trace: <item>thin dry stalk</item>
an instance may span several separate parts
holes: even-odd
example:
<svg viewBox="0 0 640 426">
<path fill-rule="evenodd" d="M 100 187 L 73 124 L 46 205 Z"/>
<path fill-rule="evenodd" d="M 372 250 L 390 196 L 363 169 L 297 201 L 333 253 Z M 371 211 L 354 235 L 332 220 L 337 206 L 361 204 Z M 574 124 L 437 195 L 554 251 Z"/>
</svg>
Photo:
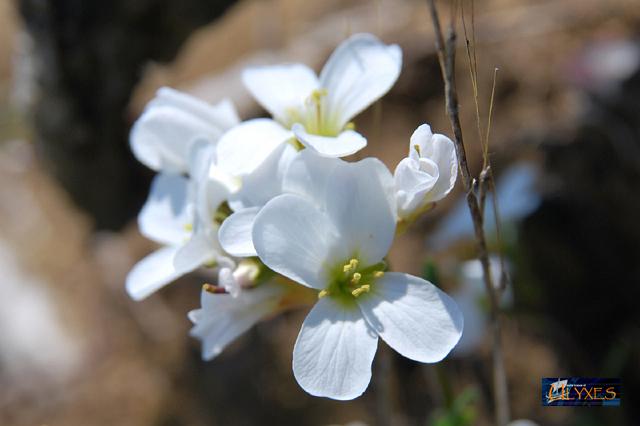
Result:
<svg viewBox="0 0 640 426">
<path fill-rule="evenodd" d="M 454 19 L 449 26 L 446 41 L 441 27 L 435 0 L 428 0 L 429 7 L 435 31 L 436 46 L 445 88 L 446 109 L 454 135 L 454 141 L 467 202 L 472 217 L 479 259 L 483 270 L 483 278 L 490 303 L 490 318 L 493 340 L 492 344 L 494 407 L 497 426 L 506 426 L 510 416 L 509 409 L 507 384 L 501 338 L 501 319 L 499 303 L 499 296 L 500 290 L 493 286 L 489 261 L 489 255 L 484 228 L 484 217 L 483 213 L 484 195 L 481 203 L 475 191 L 476 180 L 471 176 L 468 166 L 459 115 L 458 102 L 455 77 L 456 32 Z M 485 165 L 481 174 L 480 185 L 482 192 L 486 193 L 485 187 L 492 184 L 492 176 L 488 161 L 488 152 L 485 147 L 488 143 L 489 128 L 488 127 L 485 141 L 482 140 L 482 132 L 479 130 L 483 151 L 483 161 Z M 478 91 L 475 70 L 477 59 L 468 52 L 470 63 L 473 62 L 472 80 L 474 84 L 474 94 Z"/>
</svg>

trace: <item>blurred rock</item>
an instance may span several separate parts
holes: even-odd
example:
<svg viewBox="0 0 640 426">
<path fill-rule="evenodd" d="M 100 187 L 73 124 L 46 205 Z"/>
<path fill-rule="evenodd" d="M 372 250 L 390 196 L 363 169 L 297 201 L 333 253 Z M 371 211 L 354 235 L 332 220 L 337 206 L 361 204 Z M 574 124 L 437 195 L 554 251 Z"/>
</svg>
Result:
<svg viewBox="0 0 640 426">
<path fill-rule="evenodd" d="M 89 2 L 81 0 L 19 0 L 18 5 L 27 29 L 33 39 L 33 43 L 23 43 L 23 57 L 33 57 L 29 62 L 37 83 L 35 99 L 31 102 L 39 154 L 48 168 L 70 194 L 73 200 L 92 216 L 98 228 L 117 229 L 135 215 L 144 198 L 149 176 L 133 158 L 127 143 L 130 120 L 125 113 L 134 87 L 139 80 L 145 65 L 150 61 L 167 61 L 172 59 L 191 32 L 221 15 L 235 0 L 124 0 Z"/>
<path fill-rule="evenodd" d="M 23 269 L 7 242 L 0 240 L 0 269 L 2 273 L 0 284 L 0 382 L 12 389 L 12 395 L 3 393 L 4 398 L 14 396 L 26 388 L 36 392 L 49 384 L 60 386 L 65 384 L 77 370 L 83 355 L 83 348 L 78 336 L 74 336 L 62 322 L 58 311 L 59 307 L 54 304 L 46 284 Z"/>
</svg>

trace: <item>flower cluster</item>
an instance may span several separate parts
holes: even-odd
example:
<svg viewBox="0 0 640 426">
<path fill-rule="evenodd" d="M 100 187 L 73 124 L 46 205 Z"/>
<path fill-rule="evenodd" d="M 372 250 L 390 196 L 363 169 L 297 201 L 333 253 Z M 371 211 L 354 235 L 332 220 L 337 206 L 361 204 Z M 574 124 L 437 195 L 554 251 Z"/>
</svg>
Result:
<svg viewBox="0 0 640 426">
<path fill-rule="evenodd" d="M 410 140 L 408 157 L 401 161 L 393 174 L 375 157 L 351 163 L 341 159 L 366 147 L 367 139 L 356 131 L 351 119 L 389 91 L 399 76 L 403 56 L 398 45 L 386 45 L 370 34 L 352 35 L 335 50 L 318 76 L 305 65 L 293 64 L 246 69 L 242 77 L 247 88 L 272 117 L 241 121 L 228 100 L 213 106 L 172 89 L 162 88 L 133 127 L 131 138 L 132 151 L 140 161 L 157 172 L 148 199 L 138 218 L 141 233 L 163 246 L 134 266 L 126 281 L 127 292 L 138 301 L 182 275 L 200 268 L 217 276 L 216 285 L 204 284 L 201 296 L 201 308 L 188 314 L 194 324 L 192 335 L 202 340 L 202 358 L 213 359 L 234 339 L 261 320 L 302 304 L 315 304 L 305 320 L 293 349 L 293 372 L 299 384 L 310 394 L 337 399 L 352 399 L 363 393 L 371 379 L 371 367 L 379 337 L 403 356 L 422 362 L 436 362 L 445 357 L 461 338 L 463 318 L 454 301 L 427 280 L 389 270 L 386 258 L 399 224 L 410 223 L 448 193 L 456 182 L 457 164 L 453 143 L 445 136 L 432 133 L 428 125 L 419 126 Z"/>
</svg>

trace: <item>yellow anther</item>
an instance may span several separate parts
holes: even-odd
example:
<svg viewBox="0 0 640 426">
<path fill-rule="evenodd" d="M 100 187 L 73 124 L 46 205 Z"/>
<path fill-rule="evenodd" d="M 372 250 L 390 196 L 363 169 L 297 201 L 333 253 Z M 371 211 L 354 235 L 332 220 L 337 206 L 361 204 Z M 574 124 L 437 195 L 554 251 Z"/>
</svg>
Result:
<svg viewBox="0 0 640 426">
<path fill-rule="evenodd" d="M 356 127 L 354 122 L 348 122 L 345 126 L 345 130 L 355 130 Z"/>
<path fill-rule="evenodd" d="M 415 143 L 414 148 L 418 154 L 419 155 L 421 155 L 421 150 L 420 145 L 416 144 Z"/>
<path fill-rule="evenodd" d="M 374 271 L 373 273 L 373 277 L 376 278 L 380 278 L 384 276 L 384 272 L 382 271 Z"/>
<path fill-rule="evenodd" d="M 188 232 L 194 231 L 193 230 L 193 224 L 191 223 L 188 223 L 184 224 L 183 229 Z"/>
<path fill-rule="evenodd" d="M 356 270 L 358 266 L 358 262 L 359 263 L 357 259 L 354 258 L 350 260 L 348 264 L 344 265 L 343 270 L 346 273 L 352 272 Z"/>
<path fill-rule="evenodd" d="M 218 266 L 218 262 L 215 260 L 211 260 L 204 263 L 203 266 L 207 268 L 214 268 Z"/>
<path fill-rule="evenodd" d="M 329 295 L 329 291 L 325 289 L 322 289 L 318 294 L 318 299 L 320 299 L 324 297 Z"/>
<path fill-rule="evenodd" d="M 359 283 L 362 277 L 363 276 L 359 273 L 357 272 L 355 273 L 354 273 L 351 279 L 351 284 L 356 285 Z"/>
<path fill-rule="evenodd" d="M 207 283 L 204 283 L 202 289 L 205 291 L 212 294 L 223 294 L 227 293 L 225 289 L 221 287 Z"/>
<path fill-rule="evenodd" d="M 358 297 L 362 294 L 370 291 L 370 286 L 369 284 L 365 284 L 353 290 L 351 293 L 354 297 Z"/>
<path fill-rule="evenodd" d="M 316 103 L 320 102 L 321 98 L 325 96 L 327 96 L 328 92 L 326 89 L 322 88 L 323 89 L 317 89 L 313 90 L 311 94 L 311 98 L 314 103 Z"/>
<path fill-rule="evenodd" d="M 304 145 L 300 142 L 294 137 L 291 138 L 286 141 L 286 142 L 293 146 L 296 150 L 297 151 L 302 151 L 300 150 L 304 149 Z"/>
</svg>

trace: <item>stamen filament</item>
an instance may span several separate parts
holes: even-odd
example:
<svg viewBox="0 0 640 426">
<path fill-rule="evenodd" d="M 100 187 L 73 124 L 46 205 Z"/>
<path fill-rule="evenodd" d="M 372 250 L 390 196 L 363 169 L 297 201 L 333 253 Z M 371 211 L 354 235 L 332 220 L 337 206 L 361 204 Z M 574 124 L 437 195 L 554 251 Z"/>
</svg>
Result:
<svg viewBox="0 0 640 426">
<path fill-rule="evenodd" d="M 322 98 L 328 94 L 327 89 L 321 88 L 323 89 L 316 89 L 312 92 L 310 97 L 311 101 L 315 106 L 316 118 L 316 132 L 320 132 L 322 125 Z"/>
<path fill-rule="evenodd" d="M 354 297 L 358 297 L 363 293 L 369 292 L 370 290 L 370 286 L 369 284 L 365 284 L 353 290 L 351 293 Z"/>
</svg>

